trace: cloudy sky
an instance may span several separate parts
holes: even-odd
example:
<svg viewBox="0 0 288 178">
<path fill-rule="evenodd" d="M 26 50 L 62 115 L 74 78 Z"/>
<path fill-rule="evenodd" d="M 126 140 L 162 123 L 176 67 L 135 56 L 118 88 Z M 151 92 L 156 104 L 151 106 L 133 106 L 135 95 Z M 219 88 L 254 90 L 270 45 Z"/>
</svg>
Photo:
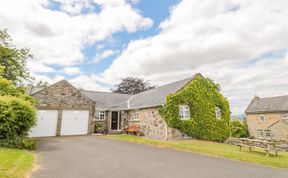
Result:
<svg viewBox="0 0 288 178">
<path fill-rule="evenodd" d="M 170 82 L 189 77 L 199 72 L 206 76 L 211 78 L 221 85 L 222 93 L 229 99 L 233 114 L 242 114 L 250 100 L 256 95 L 261 97 L 283 95 L 288 95 L 288 0 L 282 0 L 152 0 L 12 0 L 0 0 L 0 29 L 7 28 L 17 46 L 30 48 L 35 58 L 27 63 L 32 74 L 37 80 L 47 81 L 51 83 L 65 78 L 78 87 L 97 90 L 108 90 L 123 77 L 130 76 L 135 76 L 144 78 L 159 86 Z"/>
</svg>

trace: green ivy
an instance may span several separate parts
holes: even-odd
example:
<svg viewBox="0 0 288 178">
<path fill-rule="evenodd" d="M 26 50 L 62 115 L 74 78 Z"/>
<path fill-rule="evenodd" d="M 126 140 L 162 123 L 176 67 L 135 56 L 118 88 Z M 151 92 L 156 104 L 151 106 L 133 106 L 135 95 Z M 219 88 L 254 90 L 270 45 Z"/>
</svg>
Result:
<svg viewBox="0 0 288 178">
<path fill-rule="evenodd" d="M 229 128 L 230 112 L 229 103 L 226 98 L 223 97 L 219 90 L 219 86 L 211 80 L 200 75 L 197 75 L 191 82 L 178 92 L 174 94 L 168 95 L 166 99 L 166 105 L 161 108 L 160 111 L 161 114 L 166 121 L 169 126 L 179 130 L 191 137 L 199 139 L 206 140 L 222 142 L 226 140 L 230 133 Z M 191 118 L 190 120 L 181 120 L 179 114 L 179 105 L 183 104 L 189 105 Z M 217 119 L 215 113 L 215 108 L 216 106 L 221 108 L 221 119 Z"/>
</svg>

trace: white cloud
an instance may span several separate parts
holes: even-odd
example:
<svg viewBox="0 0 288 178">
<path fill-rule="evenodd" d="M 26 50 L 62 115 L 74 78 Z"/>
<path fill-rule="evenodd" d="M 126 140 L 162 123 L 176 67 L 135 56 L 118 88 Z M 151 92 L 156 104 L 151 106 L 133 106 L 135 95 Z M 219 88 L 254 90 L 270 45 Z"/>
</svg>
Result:
<svg viewBox="0 0 288 178">
<path fill-rule="evenodd" d="M 87 90 L 91 90 L 106 91 L 110 91 L 107 87 L 103 87 L 103 85 L 100 85 L 102 84 L 98 82 L 98 76 L 94 75 L 80 75 L 74 78 L 70 79 L 69 78 L 69 82 L 75 86 L 75 87 L 80 88 Z"/>
<path fill-rule="evenodd" d="M 213 1 L 209 0 L 184 0 L 170 10 L 171 16 L 160 25 L 161 30 L 159 34 L 148 38 L 132 41 L 128 46 L 106 71 L 101 74 L 102 80 L 112 84 L 118 82 L 121 77 L 130 76 L 139 76 L 152 81 L 157 84 L 162 84 L 170 82 L 190 76 L 197 72 L 201 72 L 205 75 L 213 79 L 221 84 L 224 94 L 229 98 L 232 110 L 234 114 L 242 113 L 250 100 L 256 93 L 261 96 L 288 94 L 287 80 L 288 76 L 287 65 L 287 57 L 278 59 L 273 56 L 269 58 L 260 60 L 253 62 L 254 59 L 268 52 L 288 49 L 288 23 L 287 19 L 288 15 L 288 1 L 284 0 L 272 1 L 274 0 L 217 0 Z M 278 90 L 273 90 L 276 86 Z"/>
<path fill-rule="evenodd" d="M 113 56 L 119 52 L 115 50 L 106 50 L 101 53 L 99 54 L 96 54 L 96 56 L 94 60 L 95 64 L 96 63 L 100 61 L 109 57 Z"/>
<path fill-rule="evenodd" d="M 55 72 L 55 69 L 52 67 L 50 67 L 46 65 L 39 63 L 31 61 L 28 61 L 27 66 L 30 70 L 30 72 L 35 73 L 50 73 Z"/>
<path fill-rule="evenodd" d="M 65 69 L 64 67 L 63 73 L 67 75 L 78 75 L 82 73 L 80 68 L 78 67 L 66 67 Z"/>
<path fill-rule="evenodd" d="M 36 61 L 43 64 L 72 65 L 83 62 L 84 58 L 82 50 L 88 45 L 109 38 L 113 33 L 123 31 L 133 32 L 141 29 L 150 27 L 152 23 L 151 19 L 142 17 L 137 10 L 132 8 L 131 5 L 123 0 L 109 1 L 95 0 L 94 2 L 85 0 L 81 1 L 74 0 L 72 1 L 56 0 L 60 5 L 60 11 L 48 9 L 50 2 L 47 0 L 28 0 L 22 1 L 12 0 L 6 1 L 2 0 L 0 8 L 0 28 L 7 28 L 17 46 L 30 48 L 33 55 Z M 93 6 L 99 6 L 100 10 L 98 13 L 89 11 L 84 14 L 80 12 L 85 8 L 93 8 Z"/>
</svg>

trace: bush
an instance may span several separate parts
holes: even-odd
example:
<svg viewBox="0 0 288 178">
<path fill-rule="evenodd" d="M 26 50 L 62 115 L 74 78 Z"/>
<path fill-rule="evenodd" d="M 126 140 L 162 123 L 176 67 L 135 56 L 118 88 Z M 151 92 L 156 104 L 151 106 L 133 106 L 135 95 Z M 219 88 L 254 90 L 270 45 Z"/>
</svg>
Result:
<svg viewBox="0 0 288 178">
<path fill-rule="evenodd" d="M 245 122 L 241 122 L 239 119 L 235 119 L 230 121 L 230 132 L 232 137 L 240 138 L 241 137 L 248 137 L 249 135 L 248 129 L 246 124 Z"/>
<path fill-rule="evenodd" d="M 0 147 L 14 148 L 21 149 L 35 150 L 36 148 L 36 144 L 35 140 L 32 139 L 27 137 L 13 137 L 15 138 L 5 139 L 0 140 Z"/>
<path fill-rule="evenodd" d="M 215 141 L 222 142 L 228 138 L 230 134 L 229 126 L 230 114 L 229 104 L 227 100 L 222 95 L 219 90 L 219 86 L 215 84 L 212 80 L 205 78 L 200 75 L 198 75 L 187 85 L 182 89 L 176 93 L 167 96 L 166 101 L 166 105 L 160 109 L 160 113 L 166 121 L 169 126 L 179 130 L 187 135 L 198 139 Z M 191 120 L 180 120 L 179 111 L 179 105 L 184 104 L 189 105 Z M 216 119 L 215 108 L 216 106 L 221 108 L 221 119 Z"/>
<path fill-rule="evenodd" d="M 35 125 L 35 117 L 36 113 L 35 109 L 31 103 L 31 102 L 23 100 L 25 99 L 18 98 L 11 96 L 0 96 L 0 139 L 3 140 L 10 140 L 14 138 L 19 137 L 27 136 L 29 131 L 31 127 Z"/>
</svg>

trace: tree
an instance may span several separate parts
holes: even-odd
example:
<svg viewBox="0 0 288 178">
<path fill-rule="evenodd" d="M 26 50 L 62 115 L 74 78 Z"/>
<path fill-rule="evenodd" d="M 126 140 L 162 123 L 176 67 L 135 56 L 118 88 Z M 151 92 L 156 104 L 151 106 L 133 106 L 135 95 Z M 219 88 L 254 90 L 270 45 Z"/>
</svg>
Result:
<svg viewBox="0 0 288 178">
<path fill-rule="evenodd" d="M 116 89 L 110 89 L 115 93 L 132 94 L 136 94 L 147 90 L 155 88 L 155 86 L 151 86 L 150 82 L 140 78 L 128 77 L 126 78 L 122 78 L 120 83 L 117 85 L 115 85 Z"/>
<path fill-rule="evenodd" d="M 238 119 L 234 119 L 230 121 L 230 133 L 232 137 L 240 138 L 241 137 L 248 137 L 249 135 L 249 134 L 246 122 L 241 121 Z"/>
<path fill-rule="evenodd" d="M 47 81 L 39 81 L 36 85 L 37 87 L 46 88 L 50 85 L 49 84 Z"/>
<path fill-rule="evenodd" d="M 32 97 L 25 94 L 24 87 L 14 86 L 11 81 L 1 77 L 5 67 L 0 66 L 0 147 L 7 147 L 16 148 L 31 149 L 35 148 L 35 143 L 28 138 L 27 139 L 28 132 L 35 123 L 36 121 L 35 117 L 36 113 L 35 106 L 35 101 Z"/>
<path fill-rule="evenodd" d="M 1 76 L 11 81 L 15 85 L 23 84 L 23 81 L 28 79 L 32 79 L 26 65 L 27 65 L 27 60 L 32 58 L 34 57 L 30 54 L 29 49 L 25 48 L 17 49 L 12 43 L 12 39 L 8 33 L 7 29 L 1 30 L 0 31 L 0 65 L 4 66 L 4 70 Z"/>
</svg>

